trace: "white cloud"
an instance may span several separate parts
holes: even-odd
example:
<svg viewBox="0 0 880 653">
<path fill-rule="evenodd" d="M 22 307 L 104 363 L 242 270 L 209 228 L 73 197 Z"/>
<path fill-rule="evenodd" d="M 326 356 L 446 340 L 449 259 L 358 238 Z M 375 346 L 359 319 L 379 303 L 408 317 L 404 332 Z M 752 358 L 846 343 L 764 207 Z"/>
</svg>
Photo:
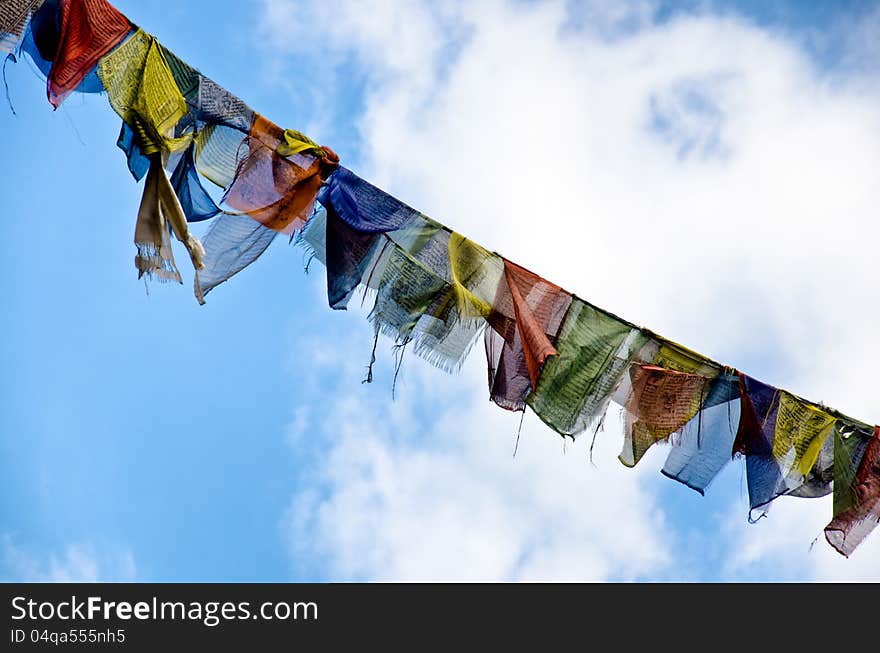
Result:
<svg viewBox="0 0 880 653">
<path fill-rule="evenodd" d="M 2 539 L 2 559 L 3 580 L 7 582 L 109 582 L 132 581 L 136 576 L 136 568 L 133 556 L 129 551 L 118 551 L 100 550 L 92 543 L 76 543 L 68 544 L 61 553 L 52 552 L 44 556 L 38 556 L 16 544 L 12 537 L 7 534 Z"/>
<path fill-rule="evenodd" d="M 847 78 L 822 70 L 797 41 L 737 17 L 700 12 L 653 26 L 649 3 L 633 3 L 622 17 L 604 3 L 578 4 L 579 21 L 560 3 L 452 2 L 428 5 L 389 0 L 368 11 L 356 1 L 319 5 L 265 0 L 267 41 L 298 65 L 319 39 L 322 57 L 357 60 L 366 79 L 363 114 L 356 120 L 366 156 L 356 170 L 429 214 L 556 282 L 616 312 L 764 379 L 864 419 L 880 423 L 875 381 L 880 355 L 870 344 L 880 318 L 873 247 L 880 233 L 875 215 L 880 199 L 880 117 L 876 79 L 853 65 Z M 330 575 L 366 577 L 498 577 L 626 575 L 623 559 L 634 558 L 632 576 L 656 571 L 668 557 L 670 533 L 640 474 L 588 470 L 581 456 L 561 457 L 555 447 L 539 447 L 511 463 L 506 455 L 508 423 L 485 404 L 475 367 L 450 384 L 434 373 L 426 387 L 451 423 L 468 429 L 433 426 L 429 433 L 446 444 L 398 442 L 399 430 L 380 426 L 379 416 L 419 412 L 418 393 L 405 394 L 386 413 L 353 391 L 339 410 L 359 411 L 358 434 L 340 435 L 320 469 L 331 491 L 296 503 L 291 514 L 309 526 L 295 529 L 295 541 L 330 560 Z M 822 502 L 802 501 L 793 512 L 781 505 L 762 525 L 742 531 L 739 552 L 729 563 L 731 574 L 758 560 L 776 559 L 792 537 L 813 539 L 830 512 Z M 800 577 L 844 575 L 864 562 L 827 562 L 824 554 L 804 557 Z M 313 38 L 291 38 L 281 17 L 297 15 Z M 600 495 L 609 510 L 557 500 Z M 800 509 L 817 517 L 809 533 L 785 525 L 802 523 Z M 331 104 L 341 81 L 329 79 L 323 104 Z M 473 395 L 448 397 L 456 383 L 473 390 Z M 609 517 L 620 529 L 613 542 L 606 541 Z M 536 425 L 544 440 L 553 441 L 550 432 Z"/>
<path fill-rule="evenodd" d="M 343 380 L 324 389 L 322 409 L 308 424 L 309 436 L 320 441 L 320 464 L 307 484 L 314 489 L 293 500 L 286 522 L 294 556 L 305 571 L 314 571 L 315 560 L 323 563 L 330 578 L 395 580 L 502 579 L 543 580 L 594 580 L 612 577 L 632 579 L 658 572 L 669 562 L 671 540 L 658 507 L 641 485 L 644 474 L 634 474 L 610 463 L 616 443 L 610 438 L 600 438 L 596 456 L 606 461 L 597 469 L 588 467 L 585 440 L 562 454 L 562 439 L 550 439 L 535 420 L 526 424 L 515 460 L 512 456 L 519 417 L 466 398 L 484 395 L 476 356 L 462 377 L 437 377 L 438 371 L 414 361 L 407 362 L 399 400 L 391 405 L 356 392 L 357 382 Z M 346 352 L 327 365 L 342 365 Z"/>
<path fill-rule="evenodd" d="M 738 504 L 724 519 L 723 535 L 729 543 L 729 552 L 723 573 L 727 578 L 739 578 L 745 575 L 757 579 L 768 576 L 778 580 L 801 580 L 807 577 L 804 570 L 810 570 L 813 580 L 840 582 L 876 582 L 880 577 L 880 537 L 869 537 L 848 560 L 843 558 L 826 543 L 822 532 L 831 510 L 830 498 L 805 500 L 786 497 L 774 502 L 768 517 L 751 526 L 740 517 L 748 507 Z"/>
</svg>

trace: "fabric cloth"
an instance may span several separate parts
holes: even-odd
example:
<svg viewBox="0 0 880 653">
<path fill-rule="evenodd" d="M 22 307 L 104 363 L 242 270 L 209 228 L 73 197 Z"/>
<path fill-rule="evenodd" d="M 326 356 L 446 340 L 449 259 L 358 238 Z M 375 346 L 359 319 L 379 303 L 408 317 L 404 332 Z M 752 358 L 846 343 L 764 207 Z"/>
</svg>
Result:
<svg viewBox="0 0 880 653">
<path fill-rule="evenodd" d="M 457 233 L 439 230 L 418 255 L 421 264 L 441 279 L 445 278 L 446 284 L 417 322 L 413 330 L 414 352 L 447 372 L 458 370 L 475 342 L 485 327 L 503 270 L 502 259 Z M 445 241 L 447 247 L 446 260 L 439 265 L 430 250 Z"/>
<path fill-rule="evenodd" d="M 174 135 L 174 130 L 178 123 L 188 112 L 187 104 L 177 85 L 156 39 L 142 30 L 138 30 L 112 53 L 101 59 L 98 72 L 108 94 L 108 98 L 114 109 L 134 133 L 134 142 L 145 157 L 163 151 L 170 152 L 186 148 L 192 137 Z"/>
<path fill-rule="evenodd" d="M 182 63 L 171 67 L 172 71 L 187 101 L 197 134 L 194 158 L 197 168 L 202 175 L 223 189 L 229 188 L 248 149 L 242 145 L 254 123 L 255 113 L 241 100 L 205 76 Z"/>
<path fill-rule="evenodd" d="M 280 142 L 276 150 L 279 155 L 287 157 L 297 154 L 308 154 L 320 158 L 326 157 L 326 153 L 324 149 L 299 131 L 289 129 L 285 129 Z"/>
<path fill-rule="evenodd" d="M 448 287 L 447 282 L 425 266 L 416 256 L 390 240 L 391 245 L 385 249 L 387 255 L 381 266 L 381 276 L 377 288 L 377 295 L 370 317 L 377 331 L 389 336 L 399 343 L 407 344 L 412 341 L 417 324 Z"/>
<path fill-rule="evenodd" d="M 418 215 L 401 228 L 384 234 L 389 243 L 382 245 L 372 266 L 366 285 L 377 289 L 376 300 L 370 316 L 377 333 L 384 333 L 436 366 L 447 371 L 458 369 L 484 327 L 503 272 L 503 264 L 501 259 L 460 235 L 447 230 L 425 216 Z"/>
<path fill-rule="evenodd" d="M 150 165 L 150 158 L 142 154 L 137 142 L 135 133 L 129 125 L 123 122 L 119 136 L 117 140 L 117 147 L 125 153 L 128 168 L 135 180 L 140 181 L 148 172 Z"/>
<path fill-rule="evenodd" d="M 45 0 L 33 14 L 21 42 L 21 52 L 27 54 L 48 82 L 61 37 L 61 23 L 60 0 Z M 104 87 L 97 75 L 96 66 L 91 69 L 76 86 L 75 91 L 81 93 L 104 93 Z"/>
<path fill-rule="evenodd" d="M 128 20 L 105 0 L 60 0 L 59 39 L 47 83 L 48 100 L 56 109 L 70 93 L 74 91 L 99 61 L 119 44 L 131 31 L 132 27 Z"/>
<path fill-rule="evenodd" d="M 244 102 L 209 78 L 199 74 L 198 83 L 198 101 L 194 109 L 195 118 L 204 123 L 235 130 L 247 134 L 251 129 L 256 113 Z"/>
<path fill-rule="evenodd" d="M 325 259 L 329 305 L 335 309 L 344 309 L 355 290 L 361 283 L 371 266 L 380 247 L 387 242 L 381 235 L 401 228 L 421 216 L 418 212 L 361 179 L 341 165 L 333 173 L 318 194 L 318 200 L 326 210 L 325 227 Z"/>
<path fill-rule="evenodd" d="M 416 286 L 412 289 L 420 304 L 427 299 L 431 300 L 414 325 L 410 337 L 414 352 L 436 366 L 447 371 L 458 370 L 475 342 L 485 327 L 503 270 L 501 259 L 459 234 L 439 228 L 424 244 L 415 257 L 422 269 L 428 271 L 442 283 L 438 292 L 431 296 L 425 292 L 433 283 L 425 287 Z M 392 237 L 400 232 L 392 232 Z"/>
<path fill-rule="evenodd" d="M 571 294 L 504 258 L 504 274 L 500 281 L 488 320 L 490 328 L 485 331 L 485 343 L 488 367 L 490 398 L 498 405 L 506 409 L 521 411 L 525 409 L 527 395 L 536 386 L 547 357 L 559 355 L 554 345 L 572 299 Z"/>
<path fill-rule="evenodd" d="M 378 245 L 386 241 L 380 234 L 364 233 L 353 229 L 342 220 L 331 205 L 326 211 L 325 229 L 326 257 L 326 269 L 328 300 L 330 307 L 337 310 L 344 310 L 355 291 L 373 264 Z"/>
<path fill-rule="evenodd" d="M 745 455 L 751 509 L 756 510 L 766 506 L 775 498 L 798 489 L 805 483 L 836 420 L 833 415 L 804 401 L 789 393 L 759 382 L 741 374 L 741 413 L 740 426 L 734 447 L 735 451 Z"/>
<path fill-rule="evenodd" d="M 178 57 L 170 50 L 160 43 L 158 43 L 159 50 L 170 72 L 179 91 L 189 106 L 194 107 L 198 107 L 198 95 L 201 75 L 197 70 Z"/>
<path fill-rule="evenodd" d="M 825 529 L 826 539 L 838 552 L 848 557 L 880 522 L 880 426 L 874 428 L 873 435 L 869 438 L 859 428 L 849 431 L 835 430 L 834 497 L 834 517 Z"/>
<path fill-rule="evenodd" d="M 663 338 L 652 333 L 652 341 L 651 356 L 643 355 L 644 362 L 671 370 L 713 378 L 720 374 L 722 370 L 721 366 L 702 355 L 675 342 Z"/>
<path fill-rule="evenodd" d="M 205 252 L 203 268 L 196 271 L 194 286 L 195 295 L 200 304 L 204 304 L 206 295 L 214 288 L 229 279 L 259 258 L 279 233 L 244 215 L 221 213 L 214 218 L 208 231 L 202 240 Z"/>
<path fill-rule="evenodd" d="M 199 130 L 195 138 L 196 147 L 195 160 L 198 171 L 203 177 L 224 190 L 228 189 L 234 180 L 238 170 L 248 156 L 247 135 L 234 128 L 208 123 Z"/>
<path fill-rule="evenodd" d="M 245 103 L 187 64 L 159 43 L 160 50 L 167 63 L 173 78 L 190 111 L 176 124 L 174 137 L 195 137 L 196 151 L 194 158 L 199 166 L 209 173 L 206 177 L 225 189 L 232 181 L 238 168 L 242 143 L 253 123 L 254 113 Z M 124 147 L 129 160 L 129 166 L 133 173 L 140 167 L 135 160 L 143 155 L 137 145 Z M 179 163 L 180 158 L 171 157 L 168 163 L 173 170 Z M 131 142 L 133 138 L 121 139 L 119 144 Z"/>
<path fill-rule="evenodd" d="M 497 284 L 501 277 L 500 272 L 503 265 L 500 258 L 457 232 L 453 232 L 449 235 L 448 244 L 450 281 L 452 286 L 456 310 L 460 320 L 487 318 L 491 311 L 491 303 L 497 293 Z M 490 261 L 496 264 L 497 275 L 490 270 Z"/>
<path fill-rule="evenodd" d="M 134 240 L 138 251 L 135 261 L 140 278 L 145 276 L 163 281 L 182 281 L 174 259 L 168 230 L 186 246 L 195 268 L 202 269 L 205 252 L 200 242 L 193 236 L 189 234 L 185 216 L 161 163 L 161 159 L 158 155 L 153 157 L 145 182 L 143 195 L 137 219 Z"/>
<path fill-rule="evenodd" d="M 42 73 L 48 84 L 48 80 L 60 37 L 60 26 L 58 21 L 60 17 L 59 4 L 60 0 L 46 0 L 34 12 L 24 30 L 20 48 L 22 53 L 26 53 L 31 59 L 36 67 Z M 98 88 L 103 92 L 103 87 L 98 79 Z"/>
<path fill-rule="evenodd" d="M 197 104 L 190 107 L 196 122 L 197 133 L 194 157 L 197 169 L 204 177 L 225 190 L 230 186 L 248 150 L 244 142 L 253 125 L 256 113 L 242 101 L 205 76 L 199 74 Z"/>
<path fill-rule="evenodd" d="M 527 403 L 543 421 L 560 435 L 575 437 L 602 418 L 615 391 L 630 365 L 649 338 L 643 331 L 575 297 L 567 313 L 555 344 L 558 355 L 547 359 L 536 387 L 527 399 Z"/>
<path fill-rule="evenodd" d="M 839 420 L 833 433 L 834 458 L 833 469 L 834 484 L 833 489 L 833 514 L 838 515 L 850 509 L 857 503 L 856 486 L 856 476 L 868 447 L 874 434 L 874 428 L 864 424 Z"/>
<path fill-rule="evenodd" d="M 178 170 L 182 164 L 187 172 L 187 184 L 193 197 L 210 197 L 202 184 L 199 173 L 225 190 L 231 184 L 240 163 L 243 143 L 254 121 L 254 113 L 245 103 L 187 64 L 159 43 L 160 50 L 176 84 L 187 105 L 188 111 L 175 126 L 174 138 L 194 138 L 195 148 L 188 162 L 182 163 L 183 156 L 180 152 L 168 160 L 169 170 Z M 123 130 L 117 145 L 126 153 L 130 170 L 137 180 L 147 172 L 148 160 L 138 146 L 131 128 L 123 122 Z M 204 216 L 213 211 L 206 202 L 206 210 L 195 210 L 194 216 Z M 182 200 L 186 211 L 186 203 Z"/>
<path fill-rule="evenodd" d="M 751 510 L 755 510 L 768 504 L 776 496 L 775 492 L 780 480 L 780 469 L 773 455 L 773 442 L 777 415 L 779 408 L 780 393 L 778 389 L 740 373 L 740 391 L 741 403 L 740 422 L 734 445 L 734 452 L 745 455 L 746 459 L 747 481 Z"/>
<path fill-rule="evenodd" d="M 815 463 L 836 422 L 836 418 L 821 408 L 812 405 L 782 389 L 780 393 L 779 408 L 774 433 L 772 456 L 779 467 L 779 480 L 774 495 L 787 494 L 802 486 L 813 469 Z"/>
<path fill-rule="evenodd" d="M 700 375 L 665 369 L 657 366 L 636 364 L 630 368 L 631 388 L 630 394 L 624 406 L 624 445 L 619 458 L 623 464 L 630 467 L 635 466 L 654 443 L 668 439 L 672 434 L 684 428 L 701 409 L 712 379 Z"/>
<path fill-rule="evenodd" d="M 37 11 L 44 0 L 3 0 L 0 4 L 0 52 L 12 53 L 23 36 L 31 14 Z"/>
<path fill-rule="evenodd" d="M 33 13 L 29 25 L 25 31 L 21 44 L 21 52 L 26 53 L 48 82 L 61 38 L 61 0 L 45 0 Z M 104 93 L 104 87 L 97 75 L 96 68 L 94 65 L 76 86 L 75 91 L 81 93 Z"/>
<path fill-rule="evenodd" d="M 699 414 L 681 432 L 680 437 L 672 439 L 670 450 L 662 470 L 663 474 L 687 486 L 704 495 L 711 482 L 731 460 L 740 412 L 740 397 L 739 378 L 735 371 L 726 369 L 710 383 L 710 387 Z"/>
<path fill-rule="evenodd" d="M 787 495 L 802 498 L 818 498 L 830 494 L 833 490 L 834 450 L 834 432 L 843 421 L 838 417 L 829 435 L 825 440 L 817 455 L 816 459 L 803 482 L 797 487 L 787 492 Z"/>
<path fill-rule="evenodd" d="M 187 222 L 200 222 L 211 218 L 220 213 L 220 209 L 202 185 L 196 167 L 194 157 L 195 143 L 191 143 L 180 158 L 171 177 L 171 182 L 186 217 Z"/>
<path fill-rule="evenodd" d="M 242 102 L 201 75 L 199 83 L 199 106 L 194 108 L 198 132 L 194 142 L 193 167 L 184 155 L 186 182 L 181 193 L 189 198 L 188 213 L 193 220 L 210 215 L 216 206 L 200 183 L 198 172 L 226 190 L 222 202 L 240 212 L 223 211 L 218 214 L 204 240 L 206 253 L 204 270 L 196 274 L 194 289 L 198 301 L 203 304 L 207 293 L 251 264 L 267 249 L 278 232 L 290 234 L 304 226 L 314 207 L 318 190 L 337 165 L 339 160 L 331 150 L 322 148 L 323 159 L 296 152 L 287 157 L 278 154 L 277 149 L 285 139 L 285 132 L 264 118 L 255 114 Z M 326 261 L 324 239 L 320 248 Z M 243 128 L 247 128 L 247 138 L 243 141 Z M 182 170 L 177 179 L 185 178 Z"/>
<path fill-rule="evenodd" d="M 299 153 L 284 157 L 276 151 L 285 139 L 285 132 L 262 116 L 257 115 L 248 137 L 248 154 L 239 167 L 235 179 L 224 196 L 224 203 L 237 210 L 246 213 L 255 220 L 272 229 L 289 235 L 304 226 L 313 208 L 324 177 L 329 175 L 338 160 L 335 156 L 320 158 Z"/>
<path fill-rule="evenodd" d="M 241 100 L 165 50 L 173 75 L 187 102 L 195 131 L 194 141 L 183 154 L 172 176 L 172 181 L 189 222 L 194 222 L 214 218 L 202 242 L 205 250 L 204 268 L 195 272 L 194 289 L 197 300 L 204 305 L 207 293 L 257 260 L 273 241 L 277 233 L 248 216 L 221 211 L 202 183 L 202 176 L 226 191 L 231 186 L 248 153 L 248 148 L 245 142 L 254 125 L 256 114 Z"/>
</svg>

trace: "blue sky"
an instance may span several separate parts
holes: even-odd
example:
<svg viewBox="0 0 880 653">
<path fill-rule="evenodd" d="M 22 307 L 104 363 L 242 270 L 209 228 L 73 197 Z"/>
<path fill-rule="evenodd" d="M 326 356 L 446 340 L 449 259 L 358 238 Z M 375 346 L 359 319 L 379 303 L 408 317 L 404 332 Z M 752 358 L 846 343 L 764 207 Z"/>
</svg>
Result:
<svg viewBox="0 0 880 653">
<path fill-rule="evenodd" d="M 848 562 L 812 542 L 829 516 L 828 501 L 787 500 L 756 526 L 746 525 L 742 466 L 730 465 L 705 498 L 660 476 L 663 454 L 655 450 L 634 471 L 619 468 L 614 420 L 600 439 L 595 467 L 588 463 L 584 441 L 567 446 L 529 414 L 516 460 L 511 457 L 518 419 L 486 403 L 480 346 L 459 375 L 450 377 L 413 357 L 406 360 L 397 399 L 392 403 L 390 342 L 381 346 L 375 384 L 361 385 L 372 337 L 362 311 L 330 312 L 321 267 L 303 274 L 304 252 L 277 241 L 258 262 L 197 305 L 188 275 L 182 287 L 137 282 L 131 241 L 140 192 L 115 145 L 120 122 L 103 97 L 74 95 L 54 114 L 29 66 L 6 67 L 15 114 L 0 109 L 5 219 L 0 222 L 0 296 L 5 304 L 0 361 L 0 578 L 198 581 L 369 580 L 377 579 L 880 580 L 876 536 Z M 876 2 L 702 3 L 373 3 L 341 3 L 331 13 L 317 4 L 276 1 L 174 3 L 120 0 L 115 5 L 166 45 L 280 125 L 303 130 L 340 153 L 345 163 L 417 207 L 589 299 L 756 375 L 869 421 L 880 422 L 874 374 L 879 354 L 861 345 L 876 331 L 876 273 L 859 244 L 878 234 L 875 217 L 880 126 Z"/>
</svg>

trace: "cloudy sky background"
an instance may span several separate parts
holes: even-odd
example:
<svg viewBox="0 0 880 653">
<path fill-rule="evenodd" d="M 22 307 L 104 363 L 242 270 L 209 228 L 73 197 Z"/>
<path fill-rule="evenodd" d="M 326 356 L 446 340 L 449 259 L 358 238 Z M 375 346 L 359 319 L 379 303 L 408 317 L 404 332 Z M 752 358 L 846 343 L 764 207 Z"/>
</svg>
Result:
<svg viewBox="0 0 880 653">
<path fill-rule="evenodd" d="M 119 120 L 101 96 L 74 96 L 54 115 L 28 65 L 7 69 L 16 115 L 0 110 L 5 219 L 0 222 L 0 288 L 5 314 L 0 350 L 0 578 L 34 580 L 880 580 L 880 533 L 846 561 L 825 544 L 820 531 L 830 516 L 830 500 L 779 499 L 760 523 L 748 525 L 744 469 L 739 460 L 728 467 L 704 497 L 658 474 L 666 452 L 656 446 L 634 471 L 616 462 L 621 426 L 613 413 L 589 463 L 587 438 L 568 445 L 528 413 L 515 459 L 518 418 L 489 404 L 480 348 L 454 377 L 408 356 L 392 402 L 390 342 L 382 341 L 375 383 L 361 385 L 372 337 L 362 309 L 338 314 L 327 309 L 322 268 L 303 274 L 303 251 L 277 241 L 263 258 L 197 306 L 189 287 L 151 285 L 149 296 L 135 277 L 131 236 L 140 193 L 114 146 Z M 280 0 L 175 3 L 120 0 L 116 6 L 182 56 L 275 121 L 332 146 L 353 169 L 424 212 L 603 307 L 774 384 L 878 424 L 876 325 L 880 322 L 875 255 L 880 197 L 880 6 L 865 2 L 689 2 L 363 2 L 315 3 Z"/>
</svg>

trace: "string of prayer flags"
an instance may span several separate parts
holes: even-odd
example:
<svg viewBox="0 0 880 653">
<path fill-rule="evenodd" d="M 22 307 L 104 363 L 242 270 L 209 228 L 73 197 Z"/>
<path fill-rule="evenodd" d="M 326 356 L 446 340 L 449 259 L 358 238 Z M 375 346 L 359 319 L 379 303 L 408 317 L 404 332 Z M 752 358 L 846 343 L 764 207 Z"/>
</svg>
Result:
<svg viewBox="0 0 880 653">
<path fill-rule="evenodd" d="M 848 557 L 880 521 L 880 427 L 872 427 L 760 381 L 600 309 L 428 217 L 342 167 L 335 152 L 293 129 L 282 129 L 135 26 L 105 0 L 1 0 L 0 5 L 0 47 L 14 62 L 25 51 L 46 78 L 48 98 L 55 108 L 72 92 L 105 92 L 123 124 L 117 142 L 135 179 L 145 181 L 135 228 L 138 276 L 182 282 L 172 248 L 172 235 L 185 246 L 195 269 L 194 293 L 201 304 L 209 292 L 257 260 L 280 233 L 290 236 L 326 267 L 328 302 L 333 309 L 344 309 L 359 288 L 376 296 L 369 315 L 377 339 L 380 333 L 393 337 L 401 354 L 407 348 L 445 371 L 457 370 L 480 335 L 484 335 L 490 399 L 505 409 L 523 411 L 527 405 L 556 433 L 573 439 L 590 428 L 597 434 L 613 401 L 623 409 L 624 443 L 619 459 L 634 467 L 654 444 L 669 446 L 662 473 L 702 494 L 731 460 L 744 456 L 751 514 L 764 513 L 777 496 L 820 497 L 833 493 L 833 516 L 824 533 L 831 546 Z M 201 241 L 189 233 L 188 223 L 205 222 L 208 229 Z M 216 200 L 203 181 L 216 185 Z"/>
</svg>

